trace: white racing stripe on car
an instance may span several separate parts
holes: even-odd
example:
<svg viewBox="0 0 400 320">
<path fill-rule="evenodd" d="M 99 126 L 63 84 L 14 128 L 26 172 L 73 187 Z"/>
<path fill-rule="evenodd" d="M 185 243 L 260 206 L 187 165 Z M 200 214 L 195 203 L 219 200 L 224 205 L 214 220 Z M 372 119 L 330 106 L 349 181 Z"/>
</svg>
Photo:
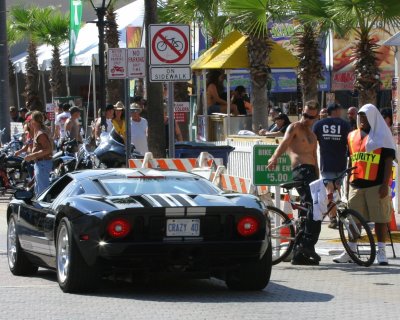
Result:
<svg viewBox="0 0 400 320">
<path fill-rule="evenodd" d="M 181 195 L 171 195 L 171 197 L 172 197 L 178 201 L 184 205 L 182 206 L 186 206 L 188 207 L 193 206 L 197 206 L 197 204 L 190 196 L 183 194 L 179 194 Z"/>
<path fill-rule="evenodd" d="M 176 201 L 173 201 L 175 200 L 171 198 L 164 194 L 160 194 L 159 196 L 170 206 L 179 206 L 177 207 L 183 206 L 180 202 Z"/>
<path fill-rule="evenodd" d="M 179 208 L 168 208 L 164 209 L 166 210 L 165 214 L 167 217 L 172 216 L 184 216 L 185 214 L 185 208 L 181 207 Z"/>
<path fill-rule="evenodd" d="M 153 196 L 147 195 L 143 195 L 142 197 L 144 198 L 154 206 L 152 207 L 162 207 L 162 206 Z"/>
</svg>

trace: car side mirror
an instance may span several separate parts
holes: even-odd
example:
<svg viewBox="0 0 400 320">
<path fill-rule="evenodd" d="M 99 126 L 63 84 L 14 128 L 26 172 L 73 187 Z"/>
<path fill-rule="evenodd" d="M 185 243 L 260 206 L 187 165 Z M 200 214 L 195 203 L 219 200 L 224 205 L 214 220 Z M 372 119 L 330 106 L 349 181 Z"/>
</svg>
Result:
<svg viewBox="0 0 400 320">
<path fill-rule="evenodd" d="M 24 190 L 16 190 L 14 194 L 14 198 L 20 200 L 26 201 L 30 201 L 33 198 L 34 194 L 32 191 Z"/>
</svg>

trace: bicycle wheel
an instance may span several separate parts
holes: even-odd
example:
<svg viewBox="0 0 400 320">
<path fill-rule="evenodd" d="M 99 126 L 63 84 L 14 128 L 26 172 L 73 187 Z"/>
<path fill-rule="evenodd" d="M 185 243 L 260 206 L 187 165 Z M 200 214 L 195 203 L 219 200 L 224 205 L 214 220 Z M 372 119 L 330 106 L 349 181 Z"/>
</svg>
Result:
<svg viewBox="0 0 400 320">
<path fill-rule="evenodd" d="M 272 206 L 267 206 L 268 211 L 271 222 L 271 233 L 272 255 L 272 264 L 275 265 L 287 258 L 293 249 L 295 240 L 295 228 L 293 222 L 284 212 L 277 208 Z"/>
<path fill-rule="evenodd" d="M 342 243 L 346 251 L 355 263 L 361 266 L 370 266 L 374 262 L 376 254 L 375 242 L 370 228 L 364 218 L 356 211 L 350 209 L 346 209 L 340 213 L 338 210 L 339 220 L 339 232 Z M 356 251 L 351 250 L 348 242 L 356 242 Z"/>
</svg>

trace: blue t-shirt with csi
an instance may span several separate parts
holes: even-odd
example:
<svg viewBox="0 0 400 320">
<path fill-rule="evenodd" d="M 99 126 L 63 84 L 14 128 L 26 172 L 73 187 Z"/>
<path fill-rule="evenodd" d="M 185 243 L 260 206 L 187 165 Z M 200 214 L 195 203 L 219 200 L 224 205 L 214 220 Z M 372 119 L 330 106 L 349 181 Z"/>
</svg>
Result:
<svg viewBox="0 0 400 320">
<path fill-rule="evenodd" d="M 347 137 L 349 132 L 351 131 L 350 124 L 346 121 L 340 118 L 326 118 L 320 120 L 314 124 L 313 131 L 316 135 L 319 143 L 320 151 L 320 168 L 321 172 L 340 172 L 346 169 L 347 163 Z"/>
</svg>

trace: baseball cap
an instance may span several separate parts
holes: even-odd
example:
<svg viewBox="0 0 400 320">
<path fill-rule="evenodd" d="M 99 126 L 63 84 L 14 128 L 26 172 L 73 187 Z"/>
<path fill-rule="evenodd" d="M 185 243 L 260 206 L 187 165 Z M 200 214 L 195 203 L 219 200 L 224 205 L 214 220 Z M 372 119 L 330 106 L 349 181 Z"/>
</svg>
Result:
<svg viewBox="0 0 400 320">
<path fill-rule="evenodd" d="M 18 111 L 21 112 L 26 112 L 29 110 L 25 107 L 21 107 L 21 109 L 20 107 Z"/>
<path fill-rule="evenodd" d="M 287 116 L 285 118 L 285 114 L 281 113 L 279 113 L 275 118 L 274 116 L 274 120 L 279 120 L 280 119 L 285 120 Z"/>
<path fill-rule="evenodd" d="M 331 103 L 333 104 L 329 104 L 327 108 L 328 115 L 332 115 L 331 114 L 334 110 L 341 109 L 342 109 L 341 105 L 337 103 Z"/>
<path fill-rule="evenodd" d="M 32 114 L 30 114 L 26 116 L 25 121 L 26 122 L 32 121 L 31 120 L 32 118 Z"/>
</svg>

